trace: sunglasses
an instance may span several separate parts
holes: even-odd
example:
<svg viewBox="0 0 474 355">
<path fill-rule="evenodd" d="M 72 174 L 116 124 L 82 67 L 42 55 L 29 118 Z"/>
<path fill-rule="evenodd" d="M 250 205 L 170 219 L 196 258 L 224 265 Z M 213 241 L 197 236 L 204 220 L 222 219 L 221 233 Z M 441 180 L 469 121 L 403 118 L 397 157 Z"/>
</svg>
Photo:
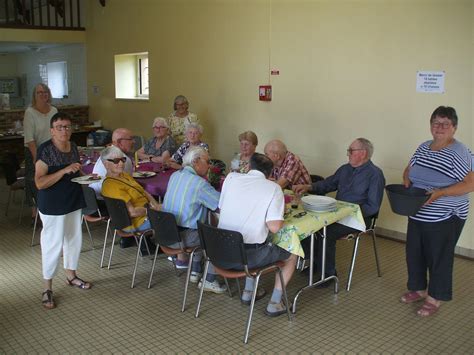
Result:
<svg viewBox="0 0 474 355">
<path fill-rule="evenodd" d="M 123 157 L 121 158 L 107 159 L 107 161 L 112 162 L 112 163 L 117 165 L 118 163 L 119 165 L 119 162 L 125 163 L 126 161 L 126 157 Z"/>
<path fill-rule="evenodd" d="M 300 218 L 306 215 L 308 213 L 305 211 L 301 212 L 300 212 L 292 216 L 295 218 Z"/>
</svg>

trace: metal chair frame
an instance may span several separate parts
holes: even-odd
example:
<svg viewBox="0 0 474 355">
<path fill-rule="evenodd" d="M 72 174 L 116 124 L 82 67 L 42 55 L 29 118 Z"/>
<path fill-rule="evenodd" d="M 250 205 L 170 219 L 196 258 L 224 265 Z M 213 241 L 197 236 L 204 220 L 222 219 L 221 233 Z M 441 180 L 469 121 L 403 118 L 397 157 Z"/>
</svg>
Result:
<svg viewBox="0 0 474 355">
<path fill-rule="evenodd" d="M 282 261 L 274 263 L 258 269 L 249 269 L 247 259 L 242 233 L 222 229 L 198 222 L 198 228 L 201 245 L 206 262 L 203 277 L 204 281 L 207 275 L 210 261 L 212 262 L 217 273 L 226 278 L 232 278 L 237 279 L 247 277 L 254 279 L 254 287 L 252 291 L 252 296 L 243 342 L 248 343 L 257 290 L 260 279 L 263 274 L 274 272 L 278 272 L 283 289 L 284 300 L 287 307 L 288 321 L 292 320 L 286 289 L 281 269 L 284 263 Z M 243 271 L 238 271 L 219 267 L 219 261 L 228 262 L 232 263 L 237 262 L 243 267 Z M 201 287 L 195 315 L 196 319 L 199 314 L 204 288 L 205 287 Z M 225 254 L 231 250 L 232 255 Z"/>
<path fill-rule="evenodd" d="M 175 217 L 173 214 L 166 212 L 158 211 L 148 208 L 147 212 L 155 237 L 156 244 L 157 244 L 149 279 L 148 288 L 151 288 L 151 285 L 155 266 L 159 248 L 168 256 L 175 256 L 182 253 L 185 253 L 189 255 L 189 259 L 184 290 L 181 312 L 185 311 L 186 302 L 192 265 L 195 253 L 201 246 L 189 247 L 185 247 L 180 236 Z M 178 248 L 172 248 L 168 246 L 176 243 L 179 243 L 180 247 Z M 172 262 L 176 273 L 179 277 L 179 273 L 176 267 L 175 261 Z"/>
<path fill-rule="evenodd" d="M 154 232 L 151 228 L 142 232 L 136 232 L 132 233 L 124 230 L 124 228 L 128 227 L 132 224 L 131 221 L 126 204 L 123 200 L 106 197 L 104 195 L 104 200 L 106 204 L 110 217 L 109 221 L 110 225 L 114 230 L 108 264 L 107 268 L 110 269 L 115 240 L 117 234 L 124 236 L 133 236 L 137 245 L 137 250 L 133 272 L 131 286 L 132 289 L 134 286 L 135 280 L 139 257 L 141 254 L 141 245 L 143 240 L 149 255 L 149 248 L 145 236 L 154 235 Z M 108 233 L 105 234 L 100 266 L 102 269 L 108 236 Z"/>
</svg>

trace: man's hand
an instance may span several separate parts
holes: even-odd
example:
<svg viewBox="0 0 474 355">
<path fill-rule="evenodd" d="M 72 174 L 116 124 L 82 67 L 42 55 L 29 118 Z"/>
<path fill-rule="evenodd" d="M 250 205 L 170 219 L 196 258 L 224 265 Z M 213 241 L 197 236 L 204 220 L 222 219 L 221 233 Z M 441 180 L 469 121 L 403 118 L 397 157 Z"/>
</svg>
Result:
<svg viewBox="0 0 474 355">
<path fill-rule="evenodd" d="M 300 185 L 293 185 L 292 189 L 295 193 L 300 195 L 305 193 L 311 190 L 311 185 L 308 185 L 302 184 Z"/>
</svg>

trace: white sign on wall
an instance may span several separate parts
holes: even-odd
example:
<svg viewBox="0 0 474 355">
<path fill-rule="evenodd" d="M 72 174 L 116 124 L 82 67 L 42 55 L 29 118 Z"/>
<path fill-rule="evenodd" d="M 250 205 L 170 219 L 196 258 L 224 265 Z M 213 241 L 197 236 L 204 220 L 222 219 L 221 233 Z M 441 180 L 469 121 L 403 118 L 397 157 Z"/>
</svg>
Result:
<svg viewBox="0 0 474 355">
<path fill-rule="evenodd" d="M 444 93 L 445 73 L 444 71 L 440 71 L 436 72 L 432 71 L 417 71 L 417 79 L 416 90 L 417 92 L 434 93 Z"/>
</svg>

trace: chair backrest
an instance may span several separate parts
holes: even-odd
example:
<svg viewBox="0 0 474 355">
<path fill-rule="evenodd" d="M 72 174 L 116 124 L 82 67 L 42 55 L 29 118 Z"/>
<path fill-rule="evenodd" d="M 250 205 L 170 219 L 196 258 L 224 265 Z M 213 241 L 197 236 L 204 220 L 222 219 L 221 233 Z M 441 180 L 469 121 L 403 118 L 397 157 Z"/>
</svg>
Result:
<svg viewBox="0 0 474 355">
<path fill-rule="evenodd" d="M 139 150 L 140 148 L 144 146 L 144 140 L 143 136 L 133 136 L 134 140 L 133 148 L 132 149 L 134 152 Z"/>
<path fill-rule="evenodd" d="M 210 261 L 216 266 L 228 269 L 230 264 L 233 268 L 244 268 L 247 264 L 247 256 L 245 250 L 242 234 L 238 232 L 222 229 L 198 222 L 198 229 L 201 245 Z"/>
<path fill-rule="evenodd" d="M 155 239 L 159 245 L 166 246 L 170 246 L 177 243 L 181 243 L 181 239 L 175 217 L 172 213 L 167 212 L 159 211 L 149 208 L 147 208 L 147 213 L 151 226 L 154 231 Z"/>
<path fill-rule="evenodd" d="M 366 218 L 366 219 L 370 219 L 370 227 L 366 229 L 375 229 L 376 225 L 376 222 L 378 218 L 379 212 L 377 212 L 377 213 L 373 215 Z"/>
<path fill-rule="evenodd" d="M 312 175 L 310 175 L 311 181 L 313 183 L 324 180 L 324 177 L 323 177 L 319 175 L 310 174 Z"/>
<path fill-rule="evenodd" d="M 98 212 L 100 217 L 100 213 L 96 197 L 95 192 L 92 188 L 86 185 L 81 185 L 86 204 L 86 207 L 82 209 L 83 214 L 86 215 L 90 215 Z"/>
<path fill-rule="evenodd" d="M 17 156 L 13 153 L 7 153 L 4 160 L 1 164 L 4 170 L 4 172 L 7 184 L 9 186 L 16 182 L 17 178 L 16 172 L 20 169 L 20 167 Z"/>
<path fill-rule="evenodd" d="M 110 218 L 110 223 L 113 229 L 120 230 L 130 226 L 132 224 L 131 221 L 126 204 L 123 200 L 106 197 L 104 195 L 104 201 L 105 201 Z"/>
</svg>

